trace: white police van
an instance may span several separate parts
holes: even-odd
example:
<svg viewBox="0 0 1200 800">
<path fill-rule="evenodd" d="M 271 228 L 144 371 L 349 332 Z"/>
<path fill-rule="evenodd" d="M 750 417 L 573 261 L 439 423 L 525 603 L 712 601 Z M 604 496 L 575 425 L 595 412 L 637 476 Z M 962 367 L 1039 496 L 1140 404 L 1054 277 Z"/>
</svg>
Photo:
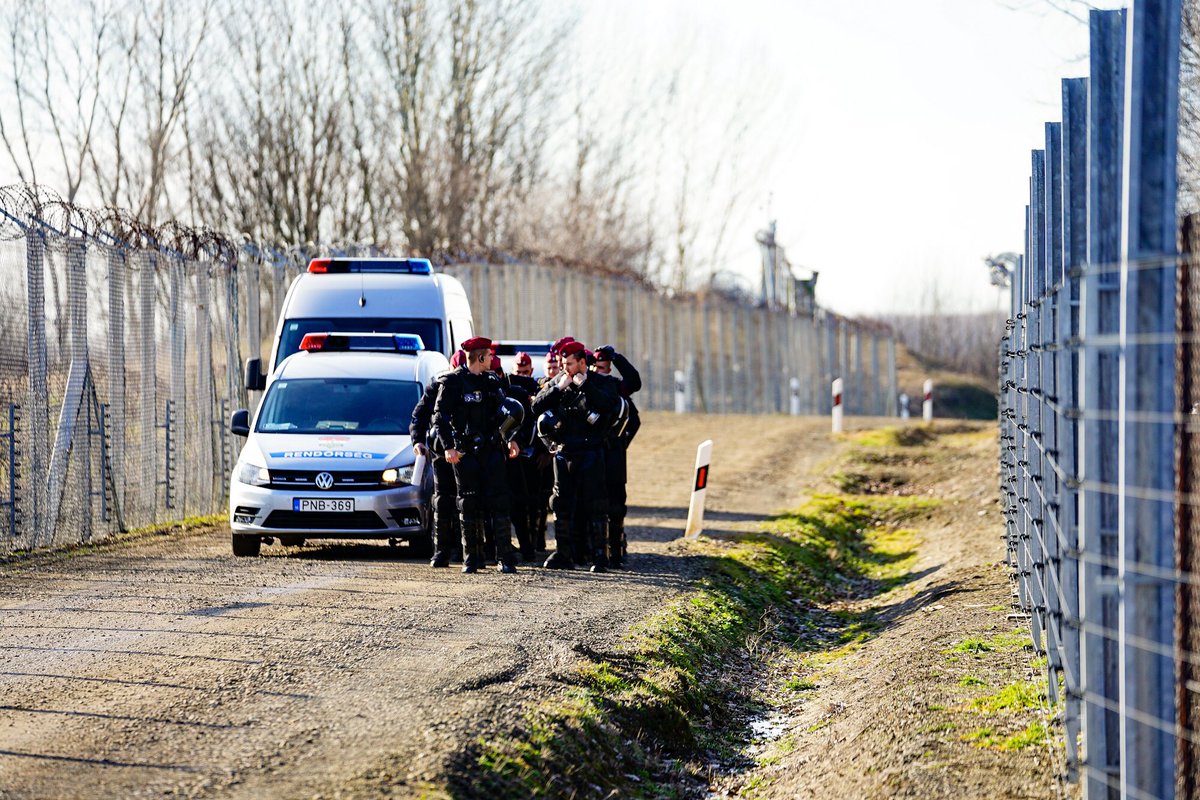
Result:
<svg viewBox="0 0 1200 800">
<path fill-rule="evenodd" d="M 362 332 L 403 333 L 419 336 L 427 350 L 439 352 L 449 358 L 463 341 L 474 336 L 472 312 L 465 290 L 457 278 L 441 273 L 435 273 L 429 260 L 414 258 L 313 258 L 305 272 L 294 279 L 284 299 L 271 353 L 265 371 L 259 358 L 248 359 L 245 365 L 245 387 L 260 391 L 266 388 L 267 379 L 287 357 L 297 352 L 305 335 L 316 332 Z"/>
<path fill-rule="evenodd" d="M 420 557 L 431 552 L 428 469 L 414 475 L 416 461 L 409 435 L 410 416 L 425 387 L 450 365 L 442 353 L 424 349 L 421 337 L 404 334 L 310 332 L 298 344 L 299 352 L 284 359 L 274 371 L 254 418 L 244 409 L 232 414 L 231 432 L 248 437 L 232 474 L 229 505 L 233 555 L 257 556 L 264 540 L 278 538 L 283 544 L 302 544 L 305 539 L 368 539 L 407 540 Z"/>
</svg>

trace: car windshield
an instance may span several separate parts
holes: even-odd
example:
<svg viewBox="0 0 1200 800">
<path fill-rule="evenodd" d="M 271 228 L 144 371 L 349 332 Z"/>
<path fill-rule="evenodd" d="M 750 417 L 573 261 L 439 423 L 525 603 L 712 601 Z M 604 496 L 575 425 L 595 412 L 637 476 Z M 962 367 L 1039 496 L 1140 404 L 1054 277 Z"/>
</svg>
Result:
<svg viewBox="0 0 1200 800">
<path fill-rule="evenodd" d="M 309 333 L 334 332 L 355 332 L 404 333 L 420 335 L 426 350 L 442 352 L 442 324 L 438 319 L 402 318 L 308 318 L 287 320 L 284 325 L 274 367 L 278 366 L 287 356 L 299 351 L 302 338 Z"/>
<path fill-rule="evenodd" d="M 271 385 L 264 399 L 255 431 L 265 433 L 290 433 L 311 434 L 337 432 L 343 434 L 386 435 L 408 434 L 412 411 L 422 392 L 421 385 L 413 381 L 373 379 L 328 378 L 324 379 L 280 379 Z"/>
</svg>

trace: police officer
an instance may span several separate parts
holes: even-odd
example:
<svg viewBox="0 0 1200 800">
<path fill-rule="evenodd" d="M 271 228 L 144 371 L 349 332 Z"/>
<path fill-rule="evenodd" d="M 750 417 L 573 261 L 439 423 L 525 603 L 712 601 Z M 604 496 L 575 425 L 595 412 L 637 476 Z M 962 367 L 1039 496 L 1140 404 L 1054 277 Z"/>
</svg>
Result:
<svg viewBox="0 0 1200 800">
<path fill-rule="evenodd" d="M 606 485 L 608 494 L 609 546 L 610 565 L 620 567 L 627 556 L 627 546 L 624 524 L 627 508 L 627 450 L 640 425 L 640 417 L 631 396 L 643 387 L 640 375 L 630 362 L 611 345 L 605 345 L 595 351 L 596 362 L 594 369 L 598 374 L 611 377 L 617 381 L 617 389 L 627 404 L 627 419 L 607 438 L 605 451 Z M 614 365 L 620 374 L 619 381 L 611 374 Z"/>
<path fill-rule="evenodd" d="M 532 561 L 538 548 L 537 525 L 539 518 L 539 508 L 541 473 L 538 468 L 537 458 L 544 449 L 534 433 L 534 416 L 531 410 L 532 400 L 539 390 L 538 382 L 532 377 L 532 360 L 527 353 L 519 352 L 516 356 L 515 372 L 506 376 L 508 396 L 520 402 L 525 412 L 525 419 L 515 440 L 520 448 L 518 457 L 508 462 L 510 491 L 512 498 L 512 516 L 518 544 L 523 560 Z M 544 550 L 544 535 L 540 550 Z"/>
<path fill-rule="evenodd" d="M 425 389 L 413 412 L 410 427 L 410 434 L 415 452 L 426 456 L 430 461 L 433 474 L 433 493 L 432 498 L 434 551 L 430 563 L 431 567 L 442 568 L 448 567 L 452 554 L 461 546 L 456 543 L 457 519 L 458 515 L 456 505 L 457 489 L 452 465 L 448 463 L 435 431 L 431 431 L 435 402 L 448 372 L 436 377 Z M 450 362 L 452 367 L 457 368 L 465 361 L 465 354 L 460 350 L 455 352 Z"/>
<path fill-rule="evenodd" d="M 592 572 L 605 572 L 607 565 L 607 492 L 604 485 L 605 477 L 603 444 L 610 417 L 619 407 L 619 396 L 606 382 L 589 380 L 584 345 L 572 340 L 561 346 L 563 372 L 540 391 L 533 404 L 533 412 L 540 416 L 539 425 L 556 443 L 554 466 L 554 487 L 551 504 L 555 513 L 556 551 L 544 562 L 547 568 L 573 568 L 571 523 L 577 514 L 586 527 L 593 563 Z"/>
<path fill-rule="evenodd" d="M 447 462 L 453 466 L 458 492 L 458 503 L 464 555 L 463 573 L 474 573 L 482 566 L 486 520 L 492 523 L 501 573 L 514 573 L 505 464 L 506 455 L 515 455 L 517 444 L 503 441 L 514 434 L 520 423 L 520 410 L 512 411 L 511 401 L 505 396 L 499 379 L 491 370 L 491 340 L 476 336 L 462 343 L 467 356 L 465 364 L 444 377 L 435 405 L 433 420 Z"/>
</svg>

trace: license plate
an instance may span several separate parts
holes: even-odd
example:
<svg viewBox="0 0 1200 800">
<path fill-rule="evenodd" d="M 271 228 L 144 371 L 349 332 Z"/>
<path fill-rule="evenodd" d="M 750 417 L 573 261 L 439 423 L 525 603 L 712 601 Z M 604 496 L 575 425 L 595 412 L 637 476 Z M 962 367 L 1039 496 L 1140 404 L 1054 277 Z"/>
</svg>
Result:
<svg viewBox="0 0 1200 800">
<path fill-rule="evenodd" d="M 354 499 L 350 498 L 293 498 L 293 511 L 298 512 L 346 513 L 355 511 Z"/>
</svg>

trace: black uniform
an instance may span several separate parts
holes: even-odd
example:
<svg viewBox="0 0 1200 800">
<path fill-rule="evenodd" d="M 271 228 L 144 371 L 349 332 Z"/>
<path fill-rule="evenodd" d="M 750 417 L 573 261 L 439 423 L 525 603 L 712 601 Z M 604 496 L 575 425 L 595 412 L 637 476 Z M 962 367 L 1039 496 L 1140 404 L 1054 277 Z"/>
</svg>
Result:
<svg viewBox="0 0 1200 800">
<path fill-rule="evenodd" d="M 452 555 L 462 558 L 458 541 L 458 515 L 456 505 L 457 490 L 453 468 L 445 459 L 444 450 L 437 438 L 436 432 L 431 430 L 435 403 L 442 384 L 443 376 L 438 376 L 425 389 L 414 409 L 410 425 L 410 434 L 414 447 L 420 443 L 426 446 L 433 473 L 433 490 L 432 501 L 433 523 L 432 527 L 434 551 L 430 566 L 439 567 L 447 566 Z"/>
<path fill-rule="evenodd" d="M 532 560 L 535 551 L 539 549 L 536 535 L 538 486 L 540 476 L 537 469 L 534 442 L 538 438 L 534 435 L 535 419 L 531 409 L 532 400 L 538 391 L 538 383 L 531 377 L 512 374 L 507 376 L 506 394 L 520 403 L 525 413 L 521 427 L 514 439 L 520 448 L 518 458 L 508 460 L 508 473 L 511 503 L 511 516 L 520 551 L 525 560 Z"/>
<path fill-rule="evenodd" d="M 475 375 L 464 365 L 445 376 L 435 404 L 433 420 L 440 443 L 445 450 L 455 449 L 461 453 L 461 459 L 453 468 L 458 490 L 457 498 L 464 554 L 464 572 L 474 572 L 482 565 L 485 521 L 491 521 L 501 571 L 513 571 L 507 482 L 504 478 L 506 454 L 500 431 L 504 395 L 499 378 L 490 371 Z"/>
<path fill-rule="evenodd" d="M 546 536 L 550 498 L 552 494 L 554 482 L 553 463 L 553 455 L 547 448 L 541 438 L 535 435 L 533 444 L 534 452 L 533 462 L 536 475 L 533 485 L 533 517 L 535 546 L 540 551 L 546 551 Z M 537 391 L 535 395 L 554 381 L 547 376 L 537 380 Z M 534 412 L 535 424 L 538 415 Z"/>
<path fill-rule="evenodd" d="M 569 568 L 573 566 L 571 539 L 572 518 L 577 515 L 586 520 L 589 543 L 596 572 L 606 569 L 608 496 L 605 486 L 604 438 L 620 401 L 613 381 L 592 380 L 596 375 L 588 375 L 581 387 L 571 383 L 563 390 L 556 381 L 548 384 L 533 401 L 533 412 L 538 415 L 551 411 L 555 413 L 560 427 L 555 436 L 558 447 L 554 462 L 554 490 L 550 503 L 555 513 L 556 552 L 545 562 L 547 567 Z"/>
<path fill-rule="evenodd" d="M 621 376 L 617 382 L 618 390 L 628 404 L 628 422 L 620 436 L 612 436 L 606 441 L 605 464 L 609 506 L 608 510 L 610 559 L 618 566 L 624 561 L 627 551 L 624 523 L 627 512 L 627 449 L 640 427 L 640 417 L 631 396 L 642 388 L 640 374 L 624 356 L 614 351 L 611 355 L 611 362 Z"/>
</svg>

